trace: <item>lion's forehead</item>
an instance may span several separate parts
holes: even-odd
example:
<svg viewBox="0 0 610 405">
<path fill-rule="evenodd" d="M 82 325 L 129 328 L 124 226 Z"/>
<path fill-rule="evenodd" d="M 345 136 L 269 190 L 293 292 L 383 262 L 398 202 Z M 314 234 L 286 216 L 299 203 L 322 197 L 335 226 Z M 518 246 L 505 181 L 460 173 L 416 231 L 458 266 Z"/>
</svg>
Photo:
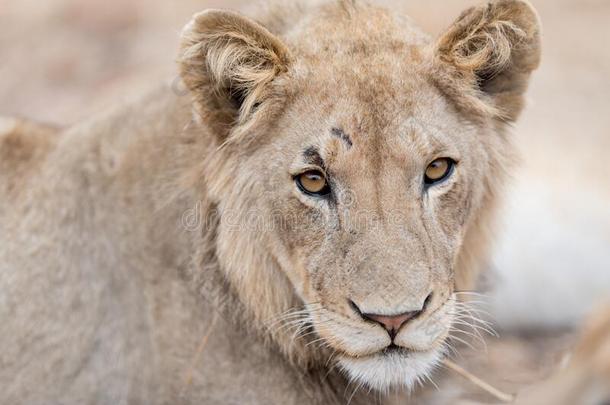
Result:
<svg viewBox="0 0 610 405">
<path fill-rule="evenodd" d="M 342 155 L 361 155 L 359 161 L 385 157 L 404 164 L 419 163 L 437 153 L 445 152 L 458 155 L 472 137 L 468 127 L 462 124 L 459 115 L 438 89 L 429 83 L 424 73 L 418 72 L 411 74 L 399 70 L 383 69 L 370 76 L 364 75 L 360 76 L 349 72 L 342 74 L 328 73 L 328 78 L 323 72 L 304 79 L 287 117 L 288 127 L 298 122 L 299 131 L 295 138 L 301 148 L 315 145 L 339 160 Z M 334 130 L 350 143 L 347 149 L 336 145 L 338 136 L 333 136 Z"/>
<path fill-rule="evenodd" d="M 389 50 L 371 49 L 370 53 L 346 51 L 342 53 L 335 50 L 321 50 L 313 54 L 300 56 L 293 70 L 293 83 L 297 83 L 298 89 L 312 89 L 317 94 L 329 94 L 335 99 L 347 97 L 371 104 L 384 100 L 401 98 L 419 89 L 428 87 L 426 66 L 422 54 L 423 50 L 417 46 L 404 44 L 399 51 Z M 351 45 L 340 44 L 336 46 L 342 47 Z"/>
</svg>

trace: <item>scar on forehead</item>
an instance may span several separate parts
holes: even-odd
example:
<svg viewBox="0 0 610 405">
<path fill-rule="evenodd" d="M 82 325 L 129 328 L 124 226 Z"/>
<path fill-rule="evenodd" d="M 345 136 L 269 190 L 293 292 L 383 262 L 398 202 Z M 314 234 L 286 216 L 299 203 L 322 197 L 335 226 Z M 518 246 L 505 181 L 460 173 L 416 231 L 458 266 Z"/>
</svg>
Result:
<svg viewBox="0 0 610 405">
<path fill-rule="evenodd" d="M 347 134 L 341 129 L 335 127 L 331 129 L 331 134 L 337 137 L 343 141 L 347 144 L 348 148 L 351 148 L 353 144 L 351 139 L 348 134 Z"/>
</svg>

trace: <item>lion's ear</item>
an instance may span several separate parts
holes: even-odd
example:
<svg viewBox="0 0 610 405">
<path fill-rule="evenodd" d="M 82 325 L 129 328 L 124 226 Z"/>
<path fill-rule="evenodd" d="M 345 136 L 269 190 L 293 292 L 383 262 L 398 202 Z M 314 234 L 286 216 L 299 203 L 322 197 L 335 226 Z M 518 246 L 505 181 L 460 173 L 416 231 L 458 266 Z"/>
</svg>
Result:
<svg viewBox="0 0 610 405">
<path fill-rule="evenodd" d="M 217 10 L 209 10 L 195 15 L 183 31 L 179 62 L 179 67 L 182 79 L 193 96 L 197 112 L 223 128 L 246 121 L 260 103 L 264 103 L 267 96 L 267 87 L 279 74 L 287 70 L 289 62 L 289 52 L 283 43 L 266 29 L 257 23 L 236 13 Z"/>
<path fill-rule="evenodd" d="M 518 117 L 523 105 L 523 94 L 526 89 L 531 72 L 538 67 L 540 56 L 540 26 L 537 13 L 529 3 L 523 0 L 495 0 L 484 6 L 471 8 L 464 12 L 436 43 L 434 51 L 434 77 L 451 98 L 463 107 L 476 110 L 481 113 L 512 122 Z"/>
</svg>

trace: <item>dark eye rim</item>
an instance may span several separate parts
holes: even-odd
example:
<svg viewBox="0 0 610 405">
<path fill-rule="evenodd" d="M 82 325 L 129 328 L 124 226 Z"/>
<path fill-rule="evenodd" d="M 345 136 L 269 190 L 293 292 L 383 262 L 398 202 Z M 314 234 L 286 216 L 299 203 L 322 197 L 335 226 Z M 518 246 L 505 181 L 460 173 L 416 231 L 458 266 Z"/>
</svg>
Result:
<svg viewBox="0 0 610 405">
<path fill-rule="evenodd" d="M 310 169 L 295 175 L 293 178 L 298 188 L 303 194 L 314 197 L 327 197 L 331 191 L 327 176 L 322 170 Z M 315 173 L 320 175 L 325 181 L 325 185 L 323 189 L 318 192 L 312 192 L 307 190 L 303 185 L 300 177 L 308 173 Z"/>
<path fill-rule="evenodd" d="M 427 171 L 428 166 L 434 162 L 440 160 L 447 160 L 449 167 L 441 178 L 437 179 L 430 179 L 426 174 L 424 170 L 424 184 L 426 188 L 428 188 L 443 183 L 451 177 L 455 170 L 455 168 L 458 163 L 457 161 L 451 158 L 447 157 L 441 157 L 433 160 L 425 167 Z"/>
</svg>

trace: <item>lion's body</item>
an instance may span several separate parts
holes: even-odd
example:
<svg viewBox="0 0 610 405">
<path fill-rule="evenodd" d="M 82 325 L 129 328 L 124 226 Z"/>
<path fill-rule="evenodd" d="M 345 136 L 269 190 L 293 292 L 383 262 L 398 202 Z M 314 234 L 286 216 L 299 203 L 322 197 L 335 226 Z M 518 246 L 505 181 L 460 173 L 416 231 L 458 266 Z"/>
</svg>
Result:
<svg viewBox="0 0 610 405">
<path fill-rule="evenodd" d="M 482 163 L 463 157 L 462 167 L 474 174 L 501 177 L 513 153 L 496 119 L 486 117 L 472 95 L 451 103 L 430 81 L 420 79 L 430 41 L 406 20 L 389 19 L 383 12 L 351 11 L 347 1 L 335 6 L 317 12 L 319 26 L 312 25 L 310 16 L 303 10 L 290 14 L 295 24 L 272 12 L 267 25 L 293 48 L 294 54 L 307 62 L 295 68 L 295 77 L 316 64 L 316 52 L 338 52 L 316 48 L 325 41 L 324 29 L 336 35 L 329 42 L 341 45 L 352 36 L 351 48 L 330 68 L 319 65 L 319 84 L 304 90 L 306 102 L 294 98 L 294 89 L 273 93 L 247 87 L 264 100 L 261 108 L 246 96 L 240 111 L 250 110 L 264 125 L 241 118 L 240 129 L 224 135 L 228 107 L 218 105 L 211 93 L 185 95 L 169 85 L 138 101 L 65 130 L 20 126 L 0 132 L 0 318 L 3 324 L 0 333 L 0 403 L 54 404 L 183 403 L 332 403 L 344 401 L 358 387 L 330 366 L 328 348 L 311 346 L 313 336 L 295 340 L 294 330 L 268 332 L 266 322 L 290 309 L 313 301 L 308 295 L 334 282 L 333 275 L 311 280 L 292 256 L 280 252 L 284 245 L 327 248 L 306 228 L 292 228 L 270 235 L 248 226 L 237 229 L 221 222 L 229 215 L 255 209 L 264 216 L 270 206 L 262 206 L 263 192 L 253 190 L 253 167 L 280 167 L 301 138 L 289 134 L 279 143 L 270 142 L 261 135 L 309 118 L 315 108 L 357 101 L 336 117 L 352 134 L 348 147 L 364 147 L 366 152 L 345 170 L 362 170 L 353 164 L 381 152 L 378 141 L 367 141 L 365 135 L 384 137 L 399 128 L 388 114 L 403 114 L 463 135 L 456 148 L 476 154 Z M 417 225 L 421 231 L 437 226 L 445 232 L 446 249 L 432 241 L 434 251 L 424 249 L 414 268 L 433 255 L 439 269 L 419 281 L 405 272 L 398 281 L 419 294 L 435 287 L 434 306 L 440 309 L 455 287 L 472 287 L 488 238 L 486 233 L 497 192 L 487 179 L 480 185 L 460 190 L 438 204 L 453 206 L 452 214 Z M 186 60 L 195 54 L 192 42 L 211 38 L 199 33 L 185 39 L 182 76 L 191 93 L 208 83 L 193 76 L 198 62 Z M 289 63 L 280 43 L 268 39 L 258 26 L 238 26 L 278 54 L 277 64 Z M 355 75 L 342 86 L 328 88 L 337 75 L 348 73 L 353 60 L 362 64 L 364 75 Z M 300 204 L 291 192 L 272 193 L 272 202 L 285 211 Z M 388 99 L 407 105 L 415 93 L 425 95 L 412 110 L 381 109 Z M 378 213 L 390 206 L 411 221 L 395 196 L 386 194 L 376 207 Z M 268 122 L 279 93 L 294 110 Z M 406 72 L 414 76 L 405 81 L 409 95 L 393 92 L 396 82 L 382 80 Z M 360 37 L 350 30 L 350 17 L 372 21 Z M 248 132 L 261 136 L 237 153 L 235 138 Z M 389 237 L 371 237 L 360 254 L 380 244 L 399 243 Z M 344 237 L 341 246 L 345 263 L 358 255 Z M 414 68 L 402 71 L 402 59 L 393 60 L 393 52 L 405 51 Z M 521 86 L 514 100 L 509 97 L 507 116 L 518 115 Z M 321 295 L 337 311 L 343 311 L 344 301 Z M 378 341 L 387 337 L 381 327 L 366 325 Z M 368 402 L 366 390 L 359 390 L 351 403 Z M 389 264 L 400 260 L 401 246 L 386 259 Z M 468 145 L 479 133 L 488 136 L 479 146 Z M 424 375 L 434 361 L 421 357 Z M 272 187 L 286 177 L 284 173 L 263 186 Z M 420 336 L 422 348 L 414 349 L 413 356 L 429 349 Z M 471 205 L 458 209 L 456 203 L 468 197 Z M 384 48 L 373 61 L 368 50 Z M 368 195 L 357 202 L 362 206 L 375 199 Z M 409 235 L 408 241 L 417 252 L 420 244 Z M 270 77 L 259 75 L 261 84 L 269 85 Z M 369 189 L 365 183 L 354 185 L 354 190 Z M 335 23 L 347 18 L 345 26 L 335 29 Z M 384 300 L 370 300 L 368 305 L 380 305 Z M 460 111 L 470 108 L 477 111 L 469 115 Z M 405 26 L 393 32 L 396 21 Z M 193 32 L 201 28 L 196 23 L 189 26 Z M 314 131 L 316 122 L 303 130 Z"/>
<path fill-rule="evenodd" d="M 328 400 L 323 388 L 309 381 L 260 340 L 215 313 L 218 293 L 223 293 L 222 286 L 209 282 L 210 291 L 199 291 L 188 284 L 188 268 L 201 227 L 190 229 L 184 218 L 206 202 L 198 192 L 183 192 L 173 175 L 190 163 L 175 161 L 178 156 L 197 162 L 197 148 L 188 156 L 183 153 L 190 141 L 185 129 L 192 117 L 188 97 L 178 97 L 168 85 L 132 106 L 120 108 L 61 133 L 30 127 L 20 127 L 3 134 L 1 153 L 37 157 L 27 163 L 37 171 L 24 171 L 24 160 L 3 160 L 3 164 L 15 164 L 0 174 L 0 185 L 11 189 L 2 197 L 0 259 L 0 282 L 5 295 L 0 309 L 4 332 L 0 334 L 2 347 L 0 377 L 0 403 L 49 404 L 92 404 L 241 403 L 306 403 L 317 397 L 320 404 Z M 239 310 L 238 305 L 223 311 Z"/>
<path fill-rule="evenodd" d="M 2 197 L 2 241 L 0 249 L 3 330 L 0 378 L 2 403 L 46 404 L 99 403 L 178 403 L 182 393 L 186 403 L 245 403 L 269 403 L 283 398 L 282 403 L 303 403 L 305 399 L 294 386 L 299 379 L 270 352 L 241 336 L 242 332 L 220 319 L 211 327 L 215 309 L 185 281 L 195 232 L 182 226 L 182 215 L 198 205 L 194 194 L 167 198 L 179 190 L 171 177 L 177 168 L 175 159 L 184 140 L 183 130 L 191 118 L 186 98 L 179 98 L 167 87 L 125 111 L 121 109 L 53 136 L 54 142 L 25 127 L 0 136 L 3 156 L 36 153 L 37 171 L 24 172 L 22 161 L 3 159 L 3 163 L 15 164 L 0 174 L 0 186 L 19 184 Z M 212 332 L 198 362 L 194 356 L 208 331 Z M 161 115 L 167 116 L 163 123 L 154 120 Z"/>
</svg>

